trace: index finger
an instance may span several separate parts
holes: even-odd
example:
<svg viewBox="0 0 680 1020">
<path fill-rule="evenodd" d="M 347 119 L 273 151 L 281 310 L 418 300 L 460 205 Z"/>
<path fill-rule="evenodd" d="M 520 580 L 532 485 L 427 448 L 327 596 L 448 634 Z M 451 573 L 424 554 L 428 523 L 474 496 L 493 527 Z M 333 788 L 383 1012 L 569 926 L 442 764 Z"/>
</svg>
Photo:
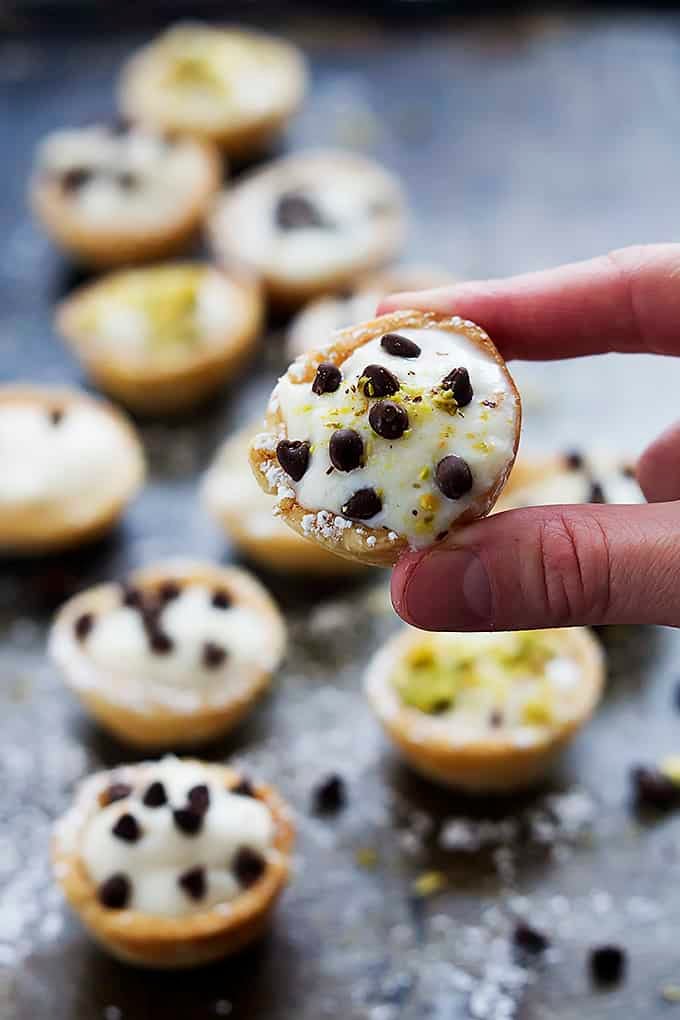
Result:
<svg viewBox="0 0 680 1020">
<path fill-rule="evenodd" d="M 597 258 L 552 269 L 498 280 L 468 282 L 427 291 L 396 294 L 384 299 L 378 307 L 379 314 L 405 308 L 439 311 L 470 319 L 484 328 L 507 359 L 547 360 L 618 351 L 680 355 L 680 244 L 661 244 L 621 249 Z"/>
</svg>

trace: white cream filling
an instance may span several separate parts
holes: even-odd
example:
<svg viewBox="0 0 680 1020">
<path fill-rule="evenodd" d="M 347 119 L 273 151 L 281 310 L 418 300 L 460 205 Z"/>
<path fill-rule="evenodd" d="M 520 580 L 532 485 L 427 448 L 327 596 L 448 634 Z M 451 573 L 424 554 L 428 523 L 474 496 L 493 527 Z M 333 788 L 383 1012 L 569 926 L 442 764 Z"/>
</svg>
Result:
<svg viewBox="0 0 680 1020">
<path fill-rule="evenodd" d="M 82 221 L 91 227 L 136 233 L 149 229 L 160 228 L 183 217 L 206 173 L 206 155 L 192 140 L 181 140 L 168 144 L 161 136 L 135 129 L 117 136 L 104 126 L 93 126 L 88 128 L 62 130 L 49 135 L 40 148 L 38 157 L 41 170 L 60 175 L 76 168 L 94 171 L 92 177 L 66 196 L 71 208 Z M 121 174 L 133 174 L 135 181 L 134 187 L 121 187 L 117 176 Z"/>
<path fill-rule="evenodd" d="M 216 703 L 246 694 L 257 675 L 274 669 L 282 653 L 280 639 L 256 610 L 234 603 L 224 610 L 211 605 L 212 590 L 198 583 L 191 583 L 182 588 L 180 595 L 166 605 L 160 617 L 161 630 L 172 642 L 172 649 L 164 654 L 152 652 L 140 612 L 122 604 L 96 615 L 92 630 L 82 644 L 72 632 L 65 636 L 67 648 L 55 648 L 55 653 L 60 660 L 65 652 L 69 660 L 69 674 L 77 687 L 106 683 L 109 696 L 142 709 L 159 703 L 190 711 L 203 704 Z M 224 661 L 216 666 L 206 665 L 203 656 L 206 643 L 213 644 L 227 652 Z"/>
<path fill-rule="evenodd" d="M 543 743 L 554 733 L 581 711 L 584 699 L 582 685 L 584 674 L 579 660 L 557 644 L 552 647 L 553 655 L 538 672 L 525 668 L 506 670 L 495 661 L 489 668 L 487 656 L 496 653 L 513 655 L 520 635 L 507 633 L 451 634 L 431 634 L 427 640 L 460 656 L 461 660 L 476 662 L 481 674 L 480 682 L 463 691 L 452 707 L 440 713 L 428 713 L 404 702 L 393 682 L 394 672 L 416 643 L 387 644 L 374 658 L 366 673 L 366 691 L 384 720 L 393 720 L 405 712 L 409 714 L 409 734 L 412 739 L 424 741 L 440 740 L 457 747 L 497 739 L 522 747 Z M 535 700 L 549 708 L 550 720 L 530 721 L 524 716 L 527 705 Z M 498 712 L 498 726 L 491 725 L 491 717 Z"/>
<path fill-rule="evenodd" d="M 310 441 L 312 450 L 307 471 L 298 483 L 285 476 L 299 504 L 310 511 L 324 510 L 342 516 L 342 507 L 358 489 L 372 488 L 381 493 L 382 511 L 364 522 L 372 528 L 383 527 L 406 537 L 412 546 L 428 545 L 436 535 L 448 529 L 454 521 L 503 476 L 512 457 L 518 408 L 501 366 L 461 334 L 435 329 L 403 328 L 398 333 L 416 342 L 423 353 L 414 360 L 388 355 L 377 338 L 358 348 L 341 366 L 342 382 L 337 392 L 315 396 L 309 382 L 293 382 L 290 372 L 279 381 L 276 392 L 288 440 Z M 371 364 L 386 366 L 405 387 L 412 387 L 423 394 L 421 403 L 406 402 L 410 431 L 398 440 L 384 440 L 371 429 L 367 413 L 376 400 L 365 398 L 357 386 L 364 369 Z M 329 474 L 329 441 L 335 429 L 328 426 L 331 421 L 358 431 L 364 442 L 365 466 L 346 473 L 335 469 Z M 467 367 L 474 395 L 471 403 L 453 415 L 432 405 L 429 395 L 455 367 Z M 437 462 L 451 454 L 464 458 L 472 472 L 473 486 L 469 493 L 456 500 L 443 496 L 434 481 Z"/>
<path fill-rule="evenodd" d="M 220 232 L 224 233 L 228 247 L 248 264 L 263 272 L 297 281 L 345 271 L 355 263 L 371 260 L 384 244 L 387 223 L 390 231 L 400 230 L 401 200 L 388 178 L 378 168 L 373 172 L 367 167 L 334 165 L 330 162 L 312 174 L 304 165 L 299 168 L 283 166 L 279 169 L 267 170 L 236 187 L 217 210 L 214 222 L 218 247 Z M 276 213 L 279 197 L 289 193 L 302 195 L 313 203 L 329 226 L 283 229 L 277 223 Z M 371 215 L 371 206 L 377 202 L 390 202 L 394 209 L 385 215 Z"/>
<path fill-rule="evenodd" d="M 15 510 L 23 506 L 32 509 L 44 508 L 47 513 L 58 512 L 60 516 L 75 523 L 89 519 L 98 507 L 106 507 L 118 497 L 122 480 L 129 476 L 130 440 L 119 424 L 107 413 L 89 404 L 70 404 L 63 407 L 63 418 L 53 425 L 46 406 L 12 402 L 0 405 L 0 509 Z M 57 399 L 55 409 L 62 410 Z"/>
<path fill-rule="evenodd" d="M 216 779 L 213 773 L 199 764 L 167 758 L 144 769 L 144 780 L 129 797 L 96 811 L 86 822 L 81 833 L 80 854 L 91 880 L 98 886 L 114 874 L 124 874 L 131 882 L 131 896 L 126 908 L 162 917 L 185 917 L 234 900 L 244 890 L 230 869 L 239 848 L 249 848 L 265 857 L 272 852 L 274 824 L 271 812 L 261 800 L 229 793 Z M 188 790 L 199 784 L 207 785 L 210 795 L 210 807 L 203 817 L 203 824 L 198 834 L 186 835 L 173 821 L 172 810 L 186 807 Z M 179 876 L 199 866 L 205 870 L 205 896 L 193 899 L 178 883 Z M 132 814 L 143 831 L 136 842 L 127 842 L 112 835 L 112 828 L 124 813 Z M 141 799 L 149 784 L 155 781 L 163 782 L 168 798 L 168 805 L 154 808 L 144 806 Z"/>
</svg>

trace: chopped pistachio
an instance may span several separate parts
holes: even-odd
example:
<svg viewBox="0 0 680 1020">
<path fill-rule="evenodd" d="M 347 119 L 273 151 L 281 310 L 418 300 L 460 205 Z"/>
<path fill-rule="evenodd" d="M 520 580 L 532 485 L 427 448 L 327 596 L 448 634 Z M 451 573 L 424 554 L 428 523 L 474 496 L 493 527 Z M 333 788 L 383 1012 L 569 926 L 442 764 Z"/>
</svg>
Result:
<svg viewBox="0 0 680 1020">
<path fill-rule="evenodd" d="M 680 755 L 676 754 L 665 757 L 660 766 L 660 771 L 675 784 L 680 785 Z"/>
<path fill-rule="evenodd" d="M 427 897 L 441 891 L 446 885 L 446 877 L 441 871 L 431 871 L 422 873 L 413 883 L 413 892 L 420 897 Z"/>
<path fill-rule="evenodd" d="M 355 856 L 356 861 L 358 865 L 364 868 L 371 869 L 375 868 L 378 862 L 378 855 L 376 850 L 371 847 L 362 847 L 357 849 Z"/>
</svg>

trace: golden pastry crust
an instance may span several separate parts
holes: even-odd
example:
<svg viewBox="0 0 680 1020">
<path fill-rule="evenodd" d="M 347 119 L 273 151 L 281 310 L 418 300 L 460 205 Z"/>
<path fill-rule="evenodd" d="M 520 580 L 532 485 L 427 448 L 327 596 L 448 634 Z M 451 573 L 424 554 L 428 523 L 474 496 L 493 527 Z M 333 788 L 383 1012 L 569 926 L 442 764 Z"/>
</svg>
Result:
<svg viewBox="0 0 680 1020">
<path fill-rule="evenodd" d="M 274 670 L 253 665 L 249 676 L 242 675 L 242 687 L 236 692 L 225 692 L 223 697 L 206 701 L 197 700 L 191 707 L 181 707 L 155 699 L 129 698 L 93 664 L 87 664 L 87 679 L 82 681 L 82 662 L 84 654 L 72 637 L 75 621 L 85 613 L 99 613 L 119 605 L 121 588 L 117 583 L 107 583 L 87 590 L 72 598 L 61 607 L 54 621 L 49 642 L 50 655 L 59 667 L 67 684 L 93 718 L 103 727 L 124 743 L 143 749 L 192 747 L 213 740 L 228 733 L 251 712 L 269 687 Z M 161 563 L 138 570 L 130 576 L 129 583 L 143 593 L 152 593 L 170 579 L 183 587 L 193 582 L 224 589 L 238 606 L 252 609 L 262 617 L 277 665 L 284 653 L 286 641 L 285 623 L 278 608 L 264 587 L 246 571 L 233 567 L 220 567 L 205 563 L 178 560 Z"/>
<path fill-rule="evenodd" d="M 579 687 L 571 707 L 571 713 L 552 728 L 546 728 L 540 739 L 526 744 L 512 738 L 512 730 L 489 730 L 485 736 L 477 736 L 469 741 L 448 739 L 436 725 L 428 726 L 427 714 L 402 702 L 392 687 L 391 676 L 395 666 L 409 650 L 423 641 L 423 633 L 410 628 L 404 628 L 376 653 L 365 674 L 365 689 L 369 702 L 390 739 L 415 771 L 439 783 L 471 793 L 493 792 L 504 793 L 531 786 L 542 779 L 555 759 L 592 715 L 601 697 L 605 680 L 605 663 L 601 645 L 587 628 L 545 631 L 564 655 L 577 664 L 580 671 Z M 441 635 L 454 638 L 459 635 Z"/>
<path fill-rule="evenodd" d="M 361 565 L 333 553 L 316 542 L 302 537 L 274 516 L 274 501 L 265 496 L 254 481 L 248 462 L 249 442 L 257 432 L 256 426 L 252 425 L 228 438 L 217 451 L 213 464 L 204 477 L 201 494 L 203 504 L 234 544 L 256 563 L 265 568 L 285 573 L 331 576 L 354 574 L 362 569 Z M 234 489 L 243 498 L 225 503 L 220 494 L 220 480 L 228 476 Z M 255 509 L 259 518 L 267 512 L 267 529 L 254 525 L 252 516 Z M 255 489 L 252 502 L 249 493 L 251 485 Z M 260 509 L 260 502 L 268 504 Z M 248 499 L 242 494 L 248 490 Z"/>
<path fill-rule="evenodd" d="M 461 526 L 488 513 L 501 492 L 512 467 L 519 442 L 521 423 L 521 406 L 517 390 L 501 356 L 486 333 L 476 325 L 458 318 L 416 311 L 399 311 L 335 333 L 327 346 L 302 356 L 289 368 L 288 373 L 296 382 L 312 382 L 320 362 L 331 362 L 339 367 L 358 348 L 384 334 L 406 328 L 449 330 L 463 335 L 473 344 L 488 355 L 501 367 L 511 395 L 518 403 L 514 433 L 513 453 L 505 473 L 497 478 L 494 485 L 480 494 L 471 506 L 458 517 L 453 527 Z M 314 530 L 314 540 L 339 555 L 370 565 L 391 567 L 408 547 L 407 539 L 384 527 L 373 528 L 364 522 L 354 523 L 325 537 L 322 530 Z M 276 442 L 287 437 L 286 428 L 278 405 L 275 400 L 269 404 L 265 420 L 265 432 L 254 438 L 250 448 L 250 463 L 256 478 L 265 492 L 276 495 L 276 487 L 268 481 L 267 470 L 275 455 Z M 306 537 L 308 533 L 302 521 L 310 515 L 326 508 L 321 507 L 309 508 L 301 506 L 293 496 L 283 495 L 277 502 L 281 517 L 293 530 Z"/>
<path fill-rule="evenodd" d="M 163 130 L 185 134 L 216 144 L 231 157 L 241 159 L 260 153 L 277 137 L 301 106 L 307 86 L 307 73 L 304 59 L 298 48 L 278 37 L 226 25 L 207 26 L 188 23 L 175 26 L 135 53 L 124 66 L 119 83 L 119 106 L 125 115 Z M 228 45 L 242 48 L 244 52 L 257 48 L 260 60 L 271 61 L 277 68 L 282 83 L 268 107 L 255 111 L 229 104 L 228 97 L 220 114 L 205 110 L 202 116 L 194 105 L 190 111 L 181 109 L 164 83 L 175 54 L 173 36 L 183 32 L 219 41 L 224 39 Z"/>
<path fill-rule="evenodd" d="M 100 772 L 81 783 L 71 810 L 56 824 L 52 845 L 52 858 L 55 877 L 67 900 L 91 935 L 106 950 L 121 961 L 140 966 L 167 969 L 189 968 L 220 959 L 237 951 L 260 936 L 267 927 L 277 900 L 288 881 L 295 834 L 290 811 L 276 792 L 268 785 L 255 784 L 255 792 L 271 811 L 276 827 L 274 846 L 278 853 L 270 856 L 265 873 L 252 887 L 241 892 L 228 911 L 220 911 L 219 906 L 182 918 L 159 917 L 132 910 L 110 910 L 101 905 L 78 849 L 79 828 L 96 803 L 98 795 L 111 780 L 112 772 Z M 231 788 L 237 785 L 241 777 L 238 772 L 226 766 L 202 763 Z M 134 780 L 140 769 L 154 769 L 152 762 L 115 769 L 116 781 Z"/>
<path fill-rule="evenodd" d="M 58 305 L 56 311 L 56 327 L 85 368 L 89 376 L 105 391 L 136 412 L 146 414 L 183 412 L 212 395 L 243 367 L 257 342 L 264 316 L 264 306 L 260 289 L 254 278 L 243 270 L 228 270 L 197 263 L 184 262 L 116 272 L 78 289 Z M 142 360 L 128 356 L 124 347 L 117 350 L 113 344 L 105 346 L 93 342 L 93 335 L 83 324 L 84 315 L 110 287 L 124 284 L 126 280 L 143 279 L 144 275 L 199 269 L 223 275 L 226 284 L 237 286 L 241 305 L 239 321 L 230 323 L 219 343 L 212 342 L 177 361 L 167 361 L 160 357 L 148 356 Z"/>
<path fill-rule="evenodd" d="M 78 405 L 90 405 L 112 418 L 125 440 L 130 452 L 125 461 L 116 463 L 116 472 L 120 482 L 119 490 L 106 506 L 97 508 L 89 519 L 81 519 L 75 522 L 57 506 L 19 504 L 15 506 L 0 507 L 0 552 L 13 555 L 32 556 L 64 550 L 95 541 L 105 535 L 115 527 L 128 505 L 142 487 L 146 473 L 144 452 L 134 427 L 122 413 L 111 404 L 74 389 L 17 383 L 0 386 L 0 406 L 14 404 L 27 404 L 45 409 L 46 414 L 55 409 L 66 409 Z"/>
<path fill-rule="evenodd" d="M 29 200 L 32 212 L 52 241 L 59 247 L 80 261 L 97 268 L 105 268 L 150 261 L 171 256 L 180 252 L 198 232 L 206 212 L 222 183 L 223 167 L 217 150 L 210 143 L 195 141 L 202 151 L 204 166 L 202 178 L 196 183 L 192 193 L 184 195 L 182 205 L 177 207 L 175 214 L 167 223 L 150 228 L 146 226 L 133 229 L 113 222 L 108 226 L 92 225 L 79 216 L 69 196 L 64 193 L 59 181 L 44 175 L 37 176 L 30 187 Z"/>
<path fill-rule="evenodd" d="M 365 157 L 342 150 L 309 150 L 282 157 L 263 168 L 258 168 L 242 176 L 236 185 L 217 197 L 207 221 L 208 238 L 219 260 L 233 261 L 247 265 L 259 276 L 271 302 L 282 310 L 296 309 L 310 299 L 351 286 L 358 278 L 378 270 L 397 255 L 403 244 L 406 223 L 405 202 L 400 183 L 392 173 Z M 332 174 L 339 169 L 352 170 L 355 175 L 369 175 L 378 178 L 392 211 L 377 227 L 369 245 L 365 245 L 363 253 L 349 263 L 321 270 L 312 263 L 307 273 L 296 277 L 288 272 L 285 260 L 267 265 L 259 261 L 250 263 L 242 244 L 240 223 L 243 204 L 257 188 L 262 192 L 258 205 L 264 203 L 270 188 L 277 195 L 281 181 L 312 183 Z M 267 243 L 266 236 L 262 241 L 263 251 Z"/>
</svg>

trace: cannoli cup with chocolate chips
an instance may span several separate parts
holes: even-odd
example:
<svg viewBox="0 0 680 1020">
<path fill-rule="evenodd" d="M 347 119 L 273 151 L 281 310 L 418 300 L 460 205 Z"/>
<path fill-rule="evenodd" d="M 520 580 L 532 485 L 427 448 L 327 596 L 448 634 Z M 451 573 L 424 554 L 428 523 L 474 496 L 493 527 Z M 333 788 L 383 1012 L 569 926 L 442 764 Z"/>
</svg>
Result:
<svg viewBox="0 0 680 1020">
<path fill-rule="evenodd" d="M 248 174 L 217 198 L 208 222 L 209 237 L 219 260 L 244 264 L 260 278 L 271 300 L 281 306 L 293 308 L 316 296 L 350 286 L 357 278 L 386 264 L 400 251 L 405 232 L 405 202 L 399 182 L 384 168 L 365 157 L 345 151 L 313 150 L 286 156 Z"/>
<path fill-rule="evenodd" d="M 263 586 L 244 570 L 191 561 L 168 561 L 136 571 L 125 584 L 109 583 L 91 588 L 69 600 L 57 614 L 49 638 L 49 653 L 68 684 L 94 719 L 121 741 L 142 748 L 175 748 L 196 745 L 227 733 L 252 710 L 267 688 L 282 658 L 286 641 L 285 625 L 280 612 Z"/>
<path fill-rule="evenodd" d="M 95 774 L 79 784 L 73 804 L 55 826 L 53 845 L 54 874 L 68 902 L 100 946 L 124 962 L 156 968 L 184 968 L 205 964 L 239 950 L 265 931 L 277 900 L 288 879 L 294 832 L 289 809 L 271 787 L 255 783 L 227 766 L 169 757 L 157 762 L 145 762 Z"/>
<path fill-rule="evenodd" d="M 111 266 L 166 257 L 179 251 L 193 238 L 222 180 L 222 169 L 218 153 L 211 145 L 186 137 L 171 137 L 155 129 L 132 124 L 94 125 L 57 131 L 49 135 L 40 146 L 30 188 L 30 201 L 35 216 L 54 243 L 80 260 L 98 266 Z"/>
<path fill-rule="evenodd" d="M 566 452 L 547 455 L 524 454 L 519 457 L 512 471 L 502 495 L 494 509 L 498 511 L 525 507 L 564 504 L 635 504 L 644 502 L 644 497 L 636 479 L 634 465 L 631 460 L 602 451 L 584 451 L 574 448 Z"/>
<path fill-rule="evenodd" d="M 424 548 L 445 539 L 452 529 L 489 513 L 512 468 L 519 439 L 521 412 L 519 395 L 503 360 L 484 331 L 471 322 L 430 313 L 407 311 L 388 315 L 336 333 L 325 347 L 301 356 L 280 379 L 270 399 L 264 429 L 251 443 L 250 462 L 261 487 L 277 496 L 278 514 L 295 530 L 340 554 L 373 565 L 390 566 L 406 548 Z"/>
<path fill-rule="evenodd" d="M 530 786 L 542 779 L 558 755 L 591 716 L 600 699 L 604 684 L 604 657 L 598 641 L 586 628 L 487 634 L 426 633 L 406 627 L 382 646 L 369 664 L 365 677 L 365 690 L 370 703 L 390 739 L 409 764 L 428 779 L 471 793 L 508 792 Z"/>
</svg>

